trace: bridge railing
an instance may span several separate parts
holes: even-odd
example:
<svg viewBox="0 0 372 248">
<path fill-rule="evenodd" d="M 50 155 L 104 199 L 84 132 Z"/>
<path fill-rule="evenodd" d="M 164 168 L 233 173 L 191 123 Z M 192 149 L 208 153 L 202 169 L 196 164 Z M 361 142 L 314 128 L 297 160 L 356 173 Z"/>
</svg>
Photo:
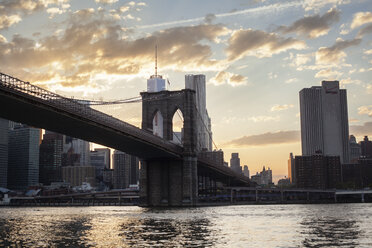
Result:
<svg viewBox="0 0 372 248">
<path fill-rule="evenodd" d="M 37 86 L 0 72 L 0 87 L 10 92 L 30 98 L 31 97 L 48 105 L 67 112 L 80 118 L 84 118 L 90 121 L 92 121 L 130 134 L 135 137 L 160 146 L 174 152 L 179 152 L 183 149 L 179 146 L 142 130 L 137 127 L 92 108 L 86 104 L 79 103 L 79 101 L 59 95 Z"/>
</svg>

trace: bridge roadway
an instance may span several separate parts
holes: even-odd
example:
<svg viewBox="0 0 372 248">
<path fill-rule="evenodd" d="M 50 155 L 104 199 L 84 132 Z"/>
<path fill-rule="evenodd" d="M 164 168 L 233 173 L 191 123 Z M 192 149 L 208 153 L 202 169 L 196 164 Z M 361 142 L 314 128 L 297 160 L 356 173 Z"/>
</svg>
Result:
<svg viewBox="0 0 372 248">
<path fill-rule="evenodd" d="M 94 109 L 73 99 L 64 97 L 39 87 L 2 73 L 0 73 L 0 117 L 3 118 L 60 133 L 92 142 L 116 149 L 136 156 L 142 159 L 156 159 L 177 160 L 182 159 L 183 149 L 182 147 L 173 143 L 151 134 L 123 121 Z M 229 168 L 217 165 L 212 161 L 198 159 L 199 165 L 216 173 L 222 176 L 228 176 L 233 180 L 244 184 L 249 183 L 249 179 L 234 172 Z"/>
<path fill-rule="evenodd" d="M 162 139 L 118 119 L 91 108 L 72 99 L 63 97 L 48 91 L 41 88 L 0 73 L 0 107 L 1 105 L 0 117 L 18 122 L 64 134 L 120 150 L 144 159 L 151 158 L 162 158 L 171 159 L 180 158 L 182 154 L 182 147 Z"/>
</svg>

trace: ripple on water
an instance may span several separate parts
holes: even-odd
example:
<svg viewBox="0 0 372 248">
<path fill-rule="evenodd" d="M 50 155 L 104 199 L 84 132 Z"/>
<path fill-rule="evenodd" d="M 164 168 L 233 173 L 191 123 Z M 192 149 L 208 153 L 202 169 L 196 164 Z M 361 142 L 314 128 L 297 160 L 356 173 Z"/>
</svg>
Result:
<svg viewBox="0 0 372 248">
<path fill-rule="evenodd" d="M 209 207 L 189 209 L 145 209 L 137 207 L 82 207 L 60 208 L 0 208 L 0 247 L 213 247 L 372 247 L 372 235 L 371 224 L 372 204 L 340 204 L 338 205 L 286 205 Z"/>
</svg>

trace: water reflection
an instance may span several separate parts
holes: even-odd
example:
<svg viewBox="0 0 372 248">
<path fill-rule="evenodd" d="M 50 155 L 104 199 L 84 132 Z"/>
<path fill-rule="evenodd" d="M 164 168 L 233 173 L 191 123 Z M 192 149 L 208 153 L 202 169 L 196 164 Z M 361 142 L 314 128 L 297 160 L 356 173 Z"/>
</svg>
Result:
<svg viewBox="0 0 372 248">
<path fill-rule="evenodd" d="M 173 247 L 304 247 L 372 247 L 372 231 L 371 227 L 372 215 L 372 204 L 346 205 L 282 205 L 260 206 L 233 206 L 187 209 L 144 209 L 136 207 L 98 207 L 54 208 L 0 208 L 0 247 Z"/>
<path fill-rule="evenodd" d="M 83 236 L 84 238 L 84 233 L 89 227 L 86 222 L 86 218 L 58 219 L 53 218 L 53 216 L 45 216 L 35 215 L 27 216 L 23 217 L 13 218 L 7 220 L 5 219 L 0 219 L 0 246 L 3 247 L 75 247 L 81 247 L 84 243 Z"/>
<path fill-rule="evenodd" d="M 340 217 L 328 216 L 324 216 L 328 213 L 323 213 L 323 216 L 318 216 L 316 215 L 311 217 L 306 218 L 300 223 L 303 227 L 303 231 L 300 232 L 304 237 L 302 244 L 305 247 L 309 247 L 313 248 L 317 247 L 359 247 L 359 240 L 361 232 L 356 220 L 349 219 L 343 215 Z"/>
<path fill-rule="evenodd" d="M 196 247 L 204 247 L 213 245 L 213 240 L 210 240 L 210 234 L 208 230 L 209 221 L 205 219 L 188 220 L 170 219 L 157 219 L 149 218 L 140 220 L 140 222 L 131 224 L 126 223 L 122 225 L 122 233 L 121 235 L 129 246 L 148 246 L 150 247 L 158 245 L 169 247 L 179 246 Z"/>
</svg>

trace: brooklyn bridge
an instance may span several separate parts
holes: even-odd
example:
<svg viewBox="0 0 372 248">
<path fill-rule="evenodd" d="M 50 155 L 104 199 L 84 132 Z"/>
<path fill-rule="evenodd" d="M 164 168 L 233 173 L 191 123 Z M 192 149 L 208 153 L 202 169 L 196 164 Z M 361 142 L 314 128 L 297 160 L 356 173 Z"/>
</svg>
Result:
<svg viewBox="0 0 372 248">
<path fill-rule="evenodd" d="M 241 174 L 235 172 L 212 156 L 213 151 L 205 145 L 206 140 L 211 140 L 211 137 L 204 137 L 199 134 L 207 128 L 199 107 L 197 90 L 190 88 L 174 91 L 165 90 L 141 92 L 140 97 L 136 97 L 117 101 L 91 101 L 75 99 L 62 96 L 27 82 L 5 74 L 0 73 L 0 102 L 1 106 L 0 117 L 74 137 L 119 150 L 138 157 L 141 161 L 139 202 L 143 206 L 196 206 L 201 198 L 210 192 L 216 191 L 217 187 L 239 187 L 250 186 L 250 180 Z M 135 101 L 142 101 L 142 129 L 93 108 L 92 105 L 107 104 L 120 104 Z M 173 128 L 172 119 L 177 111 L 181 111 L 183 115 L 183 129 L 181 142 L 173 142 Z M 154 127 L 154 118 L 160 113 L 161 125 Z M 156 127 L 161 135 L 154 131 Z"/>
</svg>

